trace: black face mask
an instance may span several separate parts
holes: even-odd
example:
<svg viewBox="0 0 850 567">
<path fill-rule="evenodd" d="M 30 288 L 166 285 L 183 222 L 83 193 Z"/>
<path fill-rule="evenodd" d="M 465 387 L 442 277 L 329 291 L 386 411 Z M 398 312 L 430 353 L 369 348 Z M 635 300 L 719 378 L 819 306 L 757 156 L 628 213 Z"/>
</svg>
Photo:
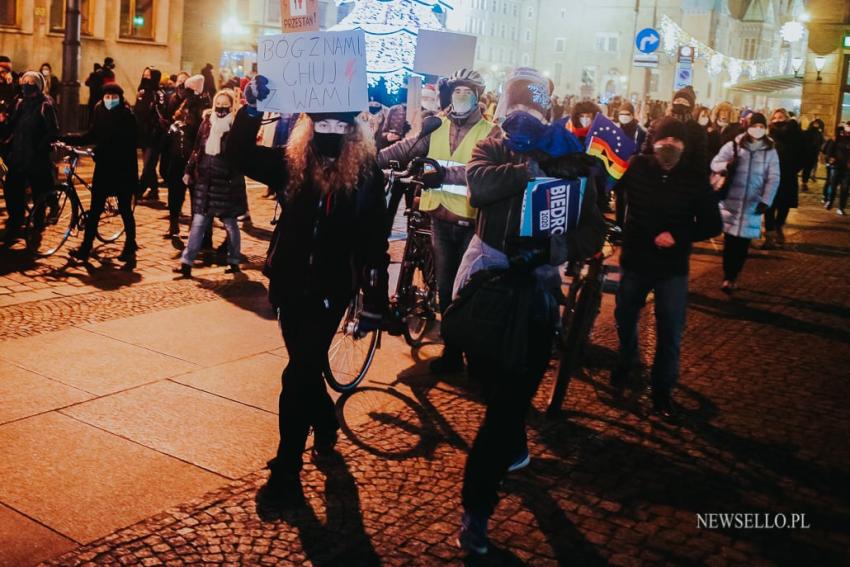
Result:
<svg viewBox="0 0 850 567">
<path fill-rule="evenodd" d="M 215 110 L 215 114 L 220 118 L 224 118 L 229 114 L 231 110 L 230 107 L 216 107 Z"/>
<path fill-rule="evenodd" d="M 654 152 L 657 160 L 664 169 L 669 170 L 675 167 L 680 161 L 683 150 L 676 146 L 671 144 L 665 144 L 654 147 Z"/>
<path fill-rule="evenodd" d="M 332 133 L 314 133 L 312 142 L 317 152 L 322 155 L 331 158 L 338 158 L 341 154 L 345 135 Z"/>
<path fill-rule="evenodd" d="M 691 110 L 690 106 L 682 104 L 672 104 L 672 110 L 673 114 L 681 115 L 690 114 Z"/>
<path fill-rule="evenodd" d="M 370 114 L 374 115 L 378 114 L 381 110 L 381 106 L 372 106 L 370 105 L 368 111 L 369 109 Z"/>
<path fill-rule="evenodd" d="M 32 97 L 38 94 L 39 90 L 37 85 L 31 84 L 23 84 L 21 88 L 22 88 L 22 92 L 25 97 Z"/>
</svg>

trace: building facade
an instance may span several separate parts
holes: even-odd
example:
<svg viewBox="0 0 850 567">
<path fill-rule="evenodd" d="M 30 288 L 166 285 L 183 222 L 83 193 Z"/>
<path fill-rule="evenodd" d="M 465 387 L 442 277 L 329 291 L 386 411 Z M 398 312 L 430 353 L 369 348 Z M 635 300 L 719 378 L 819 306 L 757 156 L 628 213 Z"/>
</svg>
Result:
<svg viewBox="0 0 850 567">
<path fill-rule="evenodd" d="M 165 70 L 180 68 L 184 0 L 161 1 L 155 0 L 81 0 L 81 41 L 80 82 L 84 81 L 95 63 L 102 63 L 106 56 L 114 58 L 116 63 L 116 80 L 133 94 L 146 65 Z M 39 68 L 44 61 L 50 63 L 56 75 L 61 77 L 65 8 L 65 0 L 12 0 L 0 2 L 0 54 L 11 57 L 16 72 Z M 86 103 L 89 90 L 83 87 L 80 94 L 81 102 Z"/>
</svg>

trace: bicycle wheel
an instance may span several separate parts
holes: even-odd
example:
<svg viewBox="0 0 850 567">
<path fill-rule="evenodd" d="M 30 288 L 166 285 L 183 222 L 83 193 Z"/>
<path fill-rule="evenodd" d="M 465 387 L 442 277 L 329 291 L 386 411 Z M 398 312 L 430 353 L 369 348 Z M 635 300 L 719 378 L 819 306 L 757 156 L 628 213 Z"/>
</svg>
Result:
<svg viewBox="0 0 850 567">
<path fill-rule="evenodd" d="M 363 380 L 374 357 L 378 339 L 378 331 L 373 331 L 362 337 L 356 337 L 354 327 L 362 308 L 363 302 L 362 293 L 358 293 L 349 306 L 332 341 L 328 353 L 327 364 L 323 372 L 325 380 L 335 391 L 343 393 L 353 390 Z"/>
<path fill-rule="evenodd" d="M 116 241 L 124 232 L 124 227 L 123 220 L 120 214 L 117 196 L 109 196 L 106 200 L 104 210 L 99 220 L 96 235 L 98 240 L 105 243 L 110 243 Z M 136 204 L 136 198 L 134 194 L 131 198 L 131 207 L 134 212 Z"/>
<path fill-rule="evenodd" d="M 547 416 L 553 417 L 559 414 L 573 374 L 578 368 L 586 345 L 601 305 L 601 282 L 597 279 L 593 278 L 583 284 L 576 302 L 574 310 L 566 309 L 562 319 L 563 327 L 558 373 L 552 389 L 547 407 Z"/>
<path fill-rule="evenodd" d="M 436 319 L 437 302 L 436 280 L 433 257 L 430 246 L 430 242 L 417 238 L 415 257 L 411 262 L 412 273 L 410 275 L 410 281 L 405 291 L 405 303 L 407 307 L 403 313 L 404 323 L 403 332 L 405 340 L 411 347 L 417 347 L 421 344 L 432 323 Z"/>
<path fill-rule="evenodd" d="M 33 254 L 39 257 L 46 257 L 55 253 L 62 246 L 77 227 L 79 216 L 79 206 L 75 198 L 65 186 L 57 186 L 53 191 L 39 197 L 31 210 L 27 225 L 26 240 L 28 250 Z"/>
</svg>

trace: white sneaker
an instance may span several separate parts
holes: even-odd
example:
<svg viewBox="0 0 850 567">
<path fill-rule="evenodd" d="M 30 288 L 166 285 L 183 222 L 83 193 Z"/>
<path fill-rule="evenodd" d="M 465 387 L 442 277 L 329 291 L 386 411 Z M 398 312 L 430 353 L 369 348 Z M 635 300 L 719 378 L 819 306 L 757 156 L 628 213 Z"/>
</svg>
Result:
<svg viewBox="0 0 850 567">
<path fill-rule="evenodd" d="M 522 469 L 526 467 L 530 464 L 530 453 L 526 450 L 519 458 L 508 467 L 508 472 L 514 472 Z"/>
</svg>

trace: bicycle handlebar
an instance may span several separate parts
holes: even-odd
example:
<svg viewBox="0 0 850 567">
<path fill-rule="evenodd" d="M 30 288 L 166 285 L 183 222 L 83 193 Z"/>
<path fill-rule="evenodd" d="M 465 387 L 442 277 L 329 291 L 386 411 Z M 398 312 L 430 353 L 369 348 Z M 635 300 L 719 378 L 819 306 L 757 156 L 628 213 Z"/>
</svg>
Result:
<svg viewBox="0 0 850 567">
<path fill-rule="evenodd" d="M 76 147 L 62 142 L 55 142 L 51 145 L 58 150 L 62 150 L 71 154 L 80 155 L 89 157 L 93 158 L 94 154 L 92 150 L 82 149 Z"/>
</svg>

